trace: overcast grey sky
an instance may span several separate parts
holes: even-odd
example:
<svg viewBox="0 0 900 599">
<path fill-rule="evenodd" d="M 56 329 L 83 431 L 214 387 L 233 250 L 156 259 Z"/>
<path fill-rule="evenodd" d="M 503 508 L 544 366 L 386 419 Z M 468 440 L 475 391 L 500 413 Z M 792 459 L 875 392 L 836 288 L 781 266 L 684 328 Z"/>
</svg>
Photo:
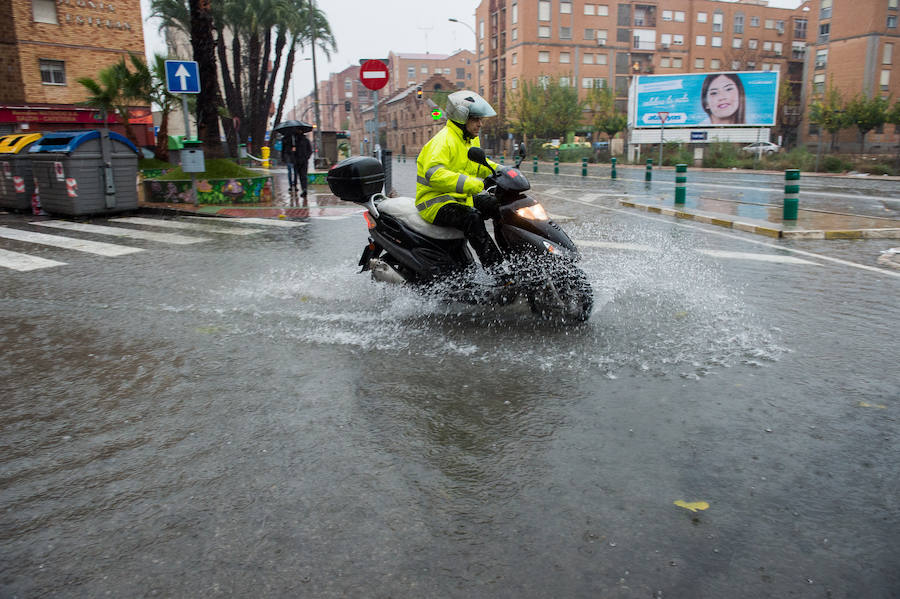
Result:
<svg viewBox="0 0 900 599">
<path fill-rule="evenodd" d="M 328 60 L 321 52 L 317 52 L 316 60 L 318 80 L 327 79 L 329 74 L 357 64 L 360 58 L 385 58 L 390 50 L 399 53 L 422 53 L 449 54 L 459 49 L 474 49 L 475 39 L 473 31 L 475 24 L 474 12 L 481 0 L 457 0 L 453 2 L 424 2 L 420 0 L 315 0 L 317 7 L 327 14 L 339 50 Z M 312 61 L 299 61 L 294 70 L 293 91 L 296 101 L 313 90 Z M 141 0 L 145 17 L 145 39 L 148 53 L 165 51 L 157 31 L 159 23 L 147 20 L 150 0 Z M 800 0 L 771 0 L 770 6 L 793 8 L 800 5 Z M 458 19 L 470 26 L 447 21 L 452 17 Z M 308 47 L 302 57 L 310 57 Z"/>
</svg>

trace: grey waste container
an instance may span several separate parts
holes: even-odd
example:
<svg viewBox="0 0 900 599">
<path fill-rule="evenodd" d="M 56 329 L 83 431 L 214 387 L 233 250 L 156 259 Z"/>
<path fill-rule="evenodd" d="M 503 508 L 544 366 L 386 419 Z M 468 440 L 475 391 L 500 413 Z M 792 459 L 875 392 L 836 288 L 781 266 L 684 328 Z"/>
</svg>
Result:
<svg viewBox="0 0 900 599">
<path fill-rule="evenodd" d="M 75 131 L 46 133 L 40 140 L 29 148 L 33 172 L 42 208 L 47 212 L 66 215 L 105 214 L 133 210 L 138 207 L 137 183 L 138 150 L 129 140 L 119 134 L 102 130 Z"/>
<path fill-rule="evenodd" d="M 32 133 L 28 134 L 16 134 L 0 137 L 0 207 L 15 210 L 30 210 L 34 186 L 31 162 L 27 150 L 30 146 L 41 138 L 41 133 Z"/>
</svg>

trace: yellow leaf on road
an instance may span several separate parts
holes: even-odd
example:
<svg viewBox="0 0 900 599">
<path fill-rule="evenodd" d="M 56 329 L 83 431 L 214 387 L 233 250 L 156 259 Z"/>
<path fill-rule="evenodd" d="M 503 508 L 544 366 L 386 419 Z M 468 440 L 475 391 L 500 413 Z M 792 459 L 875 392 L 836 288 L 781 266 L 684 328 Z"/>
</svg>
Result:
<svg viewBox="0 0 900 599">
<path fill-rule="evenodd" d="M 699 510 L 705 510 L 710 507 L 708 503 L 704 501 L 694 502 L 686 502 L 682 500 L 678 500 L 674 502 L 675 505 L 689 510 L 693 512 L 697 512 Z"/>
<path fill-rule="evenodd" d="M 863 401 L 860 401 L 858 405 L 861 407 L 873 408 L 880 409 L 885 409 L 888 407 L 887 406 L 879 404 L 871 404 L 867 402 Z"/>
</svg>

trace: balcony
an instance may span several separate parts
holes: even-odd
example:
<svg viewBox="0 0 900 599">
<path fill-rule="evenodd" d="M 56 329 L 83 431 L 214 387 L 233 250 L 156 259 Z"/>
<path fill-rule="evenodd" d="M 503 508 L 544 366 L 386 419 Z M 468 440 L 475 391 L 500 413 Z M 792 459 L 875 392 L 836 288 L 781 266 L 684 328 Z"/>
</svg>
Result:
<svg viewBox="0 0 900 599">
<path fill-rule="evenodd" d="M 632 48 L 635 50 L 654 51 L 656 48 L 656 43 L 651 41 L 643 41 L 637 38 L 634 38 Z"/>
</svg>

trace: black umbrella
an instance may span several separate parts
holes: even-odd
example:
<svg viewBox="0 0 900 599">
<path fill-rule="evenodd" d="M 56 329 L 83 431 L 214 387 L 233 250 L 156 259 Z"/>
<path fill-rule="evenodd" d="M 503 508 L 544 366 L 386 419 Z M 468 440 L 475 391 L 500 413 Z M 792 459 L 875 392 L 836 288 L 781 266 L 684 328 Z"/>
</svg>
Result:
<svg viewBox="0 0 900 599">
<path fill-rule="evenodd" d="M 294 120 L 287 120 L 278 124 L 273 128 L 273 132 L 284 134 L 298 130 L 302 133 L 306 133 L 312 131 L 313 125 L 302 121 Z"/>
</svg>

